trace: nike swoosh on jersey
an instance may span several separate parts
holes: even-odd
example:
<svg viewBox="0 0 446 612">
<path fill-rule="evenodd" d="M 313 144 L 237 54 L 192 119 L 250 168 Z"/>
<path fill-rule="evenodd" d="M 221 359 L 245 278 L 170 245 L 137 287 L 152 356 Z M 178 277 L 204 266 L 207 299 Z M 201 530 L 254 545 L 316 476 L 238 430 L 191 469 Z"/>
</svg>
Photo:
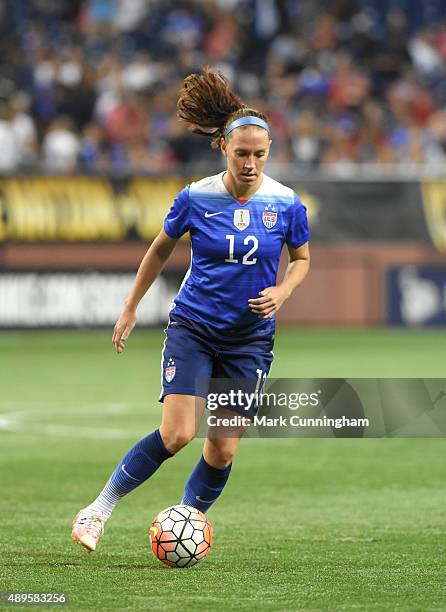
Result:
<svg viewBox="0 0 446 612">
<path fill-rule="evenodd" d="M 205 214 L 205 218 L 207 218 L 212 217 L 217 215 L 222 214 L 223 211 L 220 212 L 210 213 L 206 211 Z"/>
</svg>

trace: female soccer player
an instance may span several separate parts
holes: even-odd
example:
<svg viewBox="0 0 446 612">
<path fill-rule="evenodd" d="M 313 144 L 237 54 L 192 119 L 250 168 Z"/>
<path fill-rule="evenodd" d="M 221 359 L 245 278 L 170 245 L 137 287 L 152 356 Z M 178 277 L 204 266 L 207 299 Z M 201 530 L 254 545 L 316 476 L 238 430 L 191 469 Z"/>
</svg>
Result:
<svg viewBox="0 0 446 612">
<path fill-rule="evenodd" d="M 211 379 L 246 379 L 253 382 L 252 392 L 262 384 L 271 367 L 275 315 L 283 303 L 304 279 L 309 269 L 308 227 L 305 208 L 293 190 L 262 174 L 271 144 L 269 127 L 264 114 L 245 106 L 231 90 L 227 81 L 220 72 L 206 68 L 201 75 L 192 74 L 184 80 L 178 102 L 178 114 L 193 132 L 211 136 L 213 147 L 219 147 L 227 163 L 226 171 L 187 185 L 176 198 L 165 220 L 163 228 L 151 245 L 141 263 L 132 289 L 114 329 L 112 340 L 118 354 L 125 350 L 125 342 L 135 325 L 137 306 L 160 272 L 181 236 L 189 231 L 192 245 L 192 261 L 170 313 L 162 355 L 162 418 L 160 427 L 137 443 L 120 462 L 97 498 L 78 513 L 73 522 L 72 538 L 90 551 L 95 550 L 107 519 L 120 499 L 148 479 L 160 466 L 193 439 L 204 411 Z M 232 461 L 244 429 L 241 425 L 229 437 L 209 433 L 200 459 L 187 481 L 182 502 L 206 512 L 222 492 L 230 473 Z M 284 279 L 275 285 L 281 251 L 285 243 L 288 249 L 290 260 Z M 252 416 L 255 412 L 253 406 L 231 407 Z"/>
</svg>

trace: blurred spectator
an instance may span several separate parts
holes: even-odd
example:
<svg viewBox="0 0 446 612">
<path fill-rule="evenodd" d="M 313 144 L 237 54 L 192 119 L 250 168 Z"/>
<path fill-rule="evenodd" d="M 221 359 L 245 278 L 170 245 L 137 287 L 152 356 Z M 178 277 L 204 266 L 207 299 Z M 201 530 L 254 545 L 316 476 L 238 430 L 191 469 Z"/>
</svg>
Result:
<svg viewBox="0 0 446 612">
<path fill-rule="evenodd" d="M 214 64 L 223 60 L 230 60 L 235 58 L 240 50 L 238 48 L 239 36 L 240 38 L 239 24 L 234 16 L 223 14 L 215 22 L 213 27 L 204 40 L 204 49 L 209 62 Z"/>
<path fill-rule="evenodd" d="M 36 162 L 38 154 L 38 145 L 36 128 L 32 117 L 29 113 L 30 105 L 30 96 L 25 92 L 17 92 L 11 101 L 12 116 L 11 123 L 19 148 L 19 161 L 21 166 L 30 168 Z"/>
<path fill-rule="evenodd" d="M 60 116 L 53 121 L 43 140 L 42 147 L 43 160 L 46 170 L 50 172 L 63 173 L 71 173 L 75 171 L 77 167 L 77 160 L 80 149 L 80 142 L 74 130 L 74 124 L 70 117 Z"/>
<path fill-rule="evenodd" d="M 438 153 L 445 162 L 446 160 L 446 109 L 437 111 L 431 115 L 428 124 L 428 132 L 434 140 L 438 145 Z"/>
<path fill-rule="evenodd" d="M 377 101 L 373 99 L 368 99 L 363 106 L 362 120 L 357 137 L 357 142 L 359 153 L 359 161 L 363 163 L 385 163 L 391 161 L 391 153 L 386 132 L 386 119 L 384 110 L 381 104 Z"/>
<path fill-rule="evenodd" d="M 403 126 L 407 124 L 425 125 L 430 115 L 434 112 L 435 108 L 434 102 L 431 94 L 428 89 L 421 84 L 413 71 L 406 71 L 406 73 L 389 87 L 387 95 L 389 106 L 396 120 Z"/>
<path fill-rule="evenodd" d="M 142 98 L 140 95 L 133 93 L 125 93 L 115 106 L 113 106 L 104 118 L 104 125 L 105 133 L 109 141 L 113 144 L 123 144 L 146 138 L 146 134 L 148 127 L 148 114 Z"/>
<path fill-rule="evenodd" d="M 20 145 L 12 124 L 12 113 L 10 105 L 3 100 L 0 100 L 0 171 L 5 173 L 12 172 L 18 169 L 20 161 Z"/>
<path fill-rule="evenodd" d="M 104 134 L 100 126 L 94 123 L 89 123 L 84 127 L 81 141 L 79 145 L 79 160 L 81 169 L 89 173 L 106 173 L 110 168 Z"/>
<path fill-rule="evenodd" d="M 430 79 L 434 79 L 436 75 L 440 75 L 444 67 L 443 61 L 440 55 L 435 48 L 435 37 L 434 32 L 427 30 L 420 32 L 410 40 L 408 47 L 411 58 L 414 65 L 422 75 Z"/>
<path fill-rule="evenodd" d="M 366 59 L 370 64 L 373 74 L 376 93 L 381 96 L 385 93 L 386 88 L 399 76 L 401 71 L 406 69 L 411 62 L 411 58 L 407 49 L 408 40 L 406 34 L 406 26 L 407 18 L 404 12 L 400 9 L 395 7 L 388 14 L 386 20 L 386 31 L 380 33 L 380 42 L 375 46 L 374 53 L 371 57 Z"/>
<path fill-rule="evenodd" d="M 56 115 L 56 103 L 57 75 L 59 62 L 57 56 L 53 53 L 44 48 L 36 49 L 36 54 L 33 66 L 33 84 L 34 102 L 33 107 L 38 120 L 46 124 Z"/>
<path fill-rule="evenodd" d="M 83 5 L 80 18 L 80 22 L 87 33 L 99 36 L 110 36 L 114 34 L 114 30 L 115 20 L 118 13 L 118 0 L 87 0 Z"/>
<path fill-rule="evenodd" d="M 358 161 L 358 149 L 355 143 L 354 137 L 348 126 L 336 125 L 326 125 L 324 132 L 324 136 L 326 143 L 325 149 L 322 155 L 322 162 L 333 167 L 341 174 L 352 172 L 352 168 Z"/>
<path fill-rule="evenodd" d="M 76 48 L 67 50 L 63 56 L 57 72 L 56 107 L 57 114 L 71 117 L 77 130 L 81 130 L 87 123 L 91 121 L 95 105 L 96 97 L 96 93 L 93 86 L 95 78 L 91 68 L 88 64 L 82 49 Z"/>
<path fill-rule="evenodd" d="M 184 163 L 218 163 L 219 153 L 209 149 L 208 141 L 191 136 L 176 119 L 176 99 L 183 77 L 207 64 L 222 70 L 246 102 L 268 114 L 274 142 L 271 158 L 276 163 L 294 163 L 302 169 L 328 164 L 341 173 L 359 163 L 442 163 L 446 154 L 446 24 L 427 20 L 428 11 L 420 11 L 418 19 L 403 10 L 404 3 L 386 3 L 375 0 L 32 0 L 10 3 L 0 0 L 0 75 L 2 171 L 35 167 L 57 172 L 166 172 Z"/>
<path fill-rule="evenodd" d="M 204 28 L 204 21 L 198 6 L 193 3 L 180 2 L 178 8 L 174 8 L 165 16 L 164 25 L 161 34 L 164 41 L 181 48 L 193 48 L 197 47 L 201 40 Z"/>
<path fill-rule="evenodd" d="M 355 67 L 351 57 L 346 53 L 340 53 L 338 56 L 334 75 L 330 85 L 328 97 L 328 104 L 331 111 L 336 112 L 360 107 L 368 95 L 370 88 L 369 80 L 366 75 Z"/>
<path fill-rule="evenodd" d="M 317 51 L 325 49 L 335 49 L 337 42 L 335 34 L 336 21 L 334 15 L 324 11 L 318 20 L 313 34 L 310 40 L 310 44 L 312 49 Z"/>
<path fill-rule="evenodd" d="M 132 32 L 138 29 L 148 12 L 154 4 L 154 0 L 121 0 L 118 4 L 117 9 L 114 15 L 114 24 L 117 30 L 123 33 L 128 32 Z"/>
<path fill-rule="evenodd" d="M 132 91 L 138 92 L 147 91 L 156 83 L 160 75 L 160 71 L 157 63 L 153 62 L 150 56 L 147 52 L 138 52 L 133 59 L 123 70 L 122 77 L 124 87 Z"/>
<path fill-rule="evenodd" d="M 321 144 L 319 134 L 319 122 L 314 112 L 310 110 L 305 110 L 295 119 L 290 128 L 291 146 L 294 157 L 297 162 L 307 167 L 309 167 L 316 164 L 320 156 L 321 150 Z"/>
</svg>

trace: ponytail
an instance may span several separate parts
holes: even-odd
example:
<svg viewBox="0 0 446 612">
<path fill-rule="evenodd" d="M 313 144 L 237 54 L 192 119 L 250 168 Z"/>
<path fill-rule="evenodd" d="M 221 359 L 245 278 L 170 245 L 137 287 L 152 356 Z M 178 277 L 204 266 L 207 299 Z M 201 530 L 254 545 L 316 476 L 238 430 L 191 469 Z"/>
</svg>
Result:
<svg viewBox="0 0 446 612">
<path fill-rule="evenodd" d="M 224 135 L 227 125 L 240 117 L 251 115 L 266 120 L 264 115 L 253 109 L 248 108 L 231 89 L 229 82 L 222 73 L 209 67 L 205 67 L 201 75 L 191 74 L 184 80 L 183 85 L 179 93 L 179 98 L 177 104 L 178 117 L 190 125 L 192 132 L 212 138 L 211 145 L 214 149 L 219 147 L 221 139 Z"/>
</svg>

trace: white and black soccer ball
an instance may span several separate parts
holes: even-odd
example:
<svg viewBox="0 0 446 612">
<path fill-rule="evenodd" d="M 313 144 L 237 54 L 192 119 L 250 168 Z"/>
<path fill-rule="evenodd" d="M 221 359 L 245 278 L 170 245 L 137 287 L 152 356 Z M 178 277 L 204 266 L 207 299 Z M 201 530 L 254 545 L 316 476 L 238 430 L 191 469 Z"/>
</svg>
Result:
<svg viewBox="0 0 446 612">
<path fill-rule="evenodd" d="M 150 540 L 153 553 L 160 561 L 169 566 L 179 568 L 191 567 L 209 554 L 212 541 L 212 527 L 206 515 L 194 507 L 186 505 L 175 505 L 167 508 L 159 513 L 153 520 L 149 529 Z"/>
</svg>

